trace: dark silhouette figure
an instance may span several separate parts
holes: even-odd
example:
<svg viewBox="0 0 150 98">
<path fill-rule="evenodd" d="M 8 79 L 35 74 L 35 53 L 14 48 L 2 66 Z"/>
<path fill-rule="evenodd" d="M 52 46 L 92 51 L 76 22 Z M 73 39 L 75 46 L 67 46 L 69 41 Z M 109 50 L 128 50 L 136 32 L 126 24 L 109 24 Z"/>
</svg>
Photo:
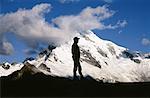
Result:
<svg viewBox="0 0 150 98">
<path fill-rule="evenodd" d="M 80 63 L 79 59 L 80 61 L 80 51 L 79 47 L 77 43 L 78 43 L 79 39 L 78 37 L 74 37 L 74 42 L 72 46 L 72 56 L 74 63 L 74 69 L 73 70 L 74 78 L 78 77 L 76 75 L 76 73 L 77 69 L 79 73 L 81 77 L 82 78 L 83 78 L 82 71 L 81 73 L 82 69 Z"/>
</svg>

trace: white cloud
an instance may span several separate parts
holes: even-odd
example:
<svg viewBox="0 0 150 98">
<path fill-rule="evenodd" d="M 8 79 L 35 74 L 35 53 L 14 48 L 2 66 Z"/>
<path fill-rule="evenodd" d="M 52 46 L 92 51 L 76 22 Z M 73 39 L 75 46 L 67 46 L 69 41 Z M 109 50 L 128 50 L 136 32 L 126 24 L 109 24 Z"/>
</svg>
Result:
<svg viewBox="0 0 150 98">
<path fill-rule="evenodd" d="M 146 46 L 150 45 L 150 39 L 144 38 L 142 40 L 142 44 Z"/>
<path fill-rule="evenodd" d="M 81 11 L 82 12 L 77 15 L 61 16 L 54 19 L 53 18 L 53 23 L 55 23 L 59 28 L 68 32 L 68 33 L 70 32 L 74 33 L 72 32 L 77 32 L 84 31 L 90 29 L 88 30 L 97 29 L 105 29 L 105 25 L 100 21 L 102 21 L 110 17 L 114 14 L 114 12 L 109 10 L 109 9 L 106 8 L 106 6 L 101 6 L 103 7 L 98 6 L 100 7 L 94 8 L 88 7 Z"/>
<path fill-rule="evenodd" d="M 14 49 L 13 50 L 13 45 L 9 42 L 7 40 L 3 35 L 4 34 L 0 34 L 0 54 L 7 55 L 9 55 L 13 53 Z"/>
<path fill-rule="evenodd" d="M 112 24 L 106 25 L 104 24 L 103 21 L 111 17 L 112 17 L 115 12 L 111 10 L 108 9 L 107 6 L 97 6 L 99 7 L 95 8 L 88 7 L 84 9 L 77 15 L 61 16 L 54 19 L 53 18 L 53 23 L 59 27 L 60 29 L 64 30 L 69 33 L 70 32 L 74 33 L 75 32 L 79 32 L 88 30 L 99 29 L 101 30 L 106 29 L 115 29 L 120 27 L 124 27 L 127 23 L 126 20 L 121 21 L 119 20 L 116 25 L 110 25 Z"/>
<path fill-rule="evenodd" d="M 12 54 L 14 50 L 12 44 L 8 42 L 4 41 L 2 42 L 0 42 L 0 54 L 7 55 L 8 55 Z"/>
<path fill-rule="evenodd" d="M 0 33 L 12 32 L 27 42 L 29 46 L 36 46 L 38 41 L 45 42 L 51 42 L 51 40 L 60 39 L 61 34 L 63 36 L 59 29 L 53 27 L 52 25 L 45 21 L 44 14 L 50 11 L 51 7 L 51 5 L 49 4 L 39 4 L 41 5 L 37 5 L 30 10 L 24 9 L 20 9 L 16 12 L 14 13 L 10 13 L 3 15 L 0 16 Z M 59 34 L 60 36 L 57 35 Z"/>
<path fill-rule="evenodd" d="M 111 25 L 111 24 L 107 26 L 105 26 L 105 29 L 116 29 L 121 27 L 125 27 L 127 25 L 127 21 L 125 20 L 121 20 L 123 21 L 119 20 L 116 25 Z"/>
<path fill-rule="evenodd" d="M 109 10 L 107 6 L 99 6 L 95 8 L 88 7 L 84 9 L 77 15 L 60 16 L 53 19 L 51 24 L 45 21 L 45 13 L 48 13 L 51 9 L 51 5 L 49 4 L 40 4 L 35 6 L 31 9 L 19 9 L 17 12 L 4 14 L 5 15 L 0 15 L 0 35 L 2 35 L 4 33 L 11 32 L 16 35 L 23 40 L 24 40 L 27 45 L 32 48 L 37 48 L 39 44 L 37 43 L 52 43 L 56 45 L 59 45 L 69 40 L 73 37 L 76 32 L 87 31 L 85 30 L 101 29 L 99 30 L 106 29 L 113 29 L 117 28 L 122 27 L 127 23 L 125 22 L 119 22 L 115 25 L 106 25 L 102 22 L 105 20 L 113 16 L 114 12 L 114 11 Z M 9 42 L 7 42 L 7 47 L 12 45 L 8 45 Z M 2 41 L 1 41 L 1 43 L 5 43 Z M 1 44 L 2 47 L 2 45 L 4 46 L 5 45 Z"/>
</svg>

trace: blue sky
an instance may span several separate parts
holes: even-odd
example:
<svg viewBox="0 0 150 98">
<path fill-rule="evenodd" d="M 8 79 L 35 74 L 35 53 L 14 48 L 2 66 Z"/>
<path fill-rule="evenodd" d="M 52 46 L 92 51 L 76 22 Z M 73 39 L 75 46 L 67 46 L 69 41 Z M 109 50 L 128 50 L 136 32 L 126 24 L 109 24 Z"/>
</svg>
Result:
<svg viewBox="0 0 150 98">
<path fill-rule="evenodd" d="M 1 0 L 0 3 L 0 14 L 4 16 L 6 16 L 6 14 L 15 13 L 21 8 L 25 10 L 30 10 L 37 5 L 39 5 L 42 3 L 51 4 L 51 8 L 50 12 L 46 13 L 44 16 L 45 21 L 49 23 L 51 23 L 53 18 L 54 19 L 61 16 L 77 15 L 83 11 L 81 10 L 83 10 L 88 7 L 95 8 L 99 6 L 101 6 L 108 5 L 108 9 L 115 11 L 114 15 L 102 21 L 102 23 L 106 25 L 111 24 L 112 26 L 117 24 L 116 23 L 120 20 L 124 20 L 128 23 L 126 25 L 122 27 L 118 27 L 114 29 L 93 29 L 96 35 L 97 35 L 101 38 L 113 41 L 114 42 L 119 45 L 126 47 L 132 50 L 138 50 L 144 52 L 150 52 L 150 18 L 149 20 L 150 14 L 150 10 L 149 12 L 150 6 L 150 0 Z M 13 45 L 14 52 L 9 55 L 7 54 L 1 53 L 0 56 L 0 62 L 9 61 L 9 62 L 16 61 L 23 61 L 26 57 L 35 56 L 34 52 L 30 54 L 24 53 L 25 49 L 34 49 L 30 47 L 29 48 L 28 42 L 23 40 L 16 35 L 11 32 L 0 32 L 0 38 L 4 38 L 2 37 L 5 36 L 5 41 L 10 42 L 12 47 Z M 43 42 L 42 44 L 44 44 L 43 47 L 45 47 L 48 45 Z M 9 46 L 11 45 L 6 44 Z"/>
</svg>

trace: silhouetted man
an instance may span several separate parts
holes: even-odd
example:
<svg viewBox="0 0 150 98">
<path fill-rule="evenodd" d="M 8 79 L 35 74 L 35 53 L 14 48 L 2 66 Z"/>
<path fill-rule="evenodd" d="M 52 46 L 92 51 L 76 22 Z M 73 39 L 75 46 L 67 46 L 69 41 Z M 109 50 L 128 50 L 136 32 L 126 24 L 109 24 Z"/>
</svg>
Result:
<svg viewBox="0 0 150 98">
<path fill-rule="evenodd" d="M 79 39 L 78 37 L 74 37 L 74 42 L 72 46 L 72 56 L 74 63 L 74 69 L 73 70 L 74 78 L 76 78 L 76 74 L 77 68 L 79 73 L 81 77 L 82 78 L 83 78 L 82 71 L 81 73 L 82 68 L 81 67 L 79 59 L 80 61 L 80 51 L 79 47 L 77 43 L 78 43 Z"/>
</svg>

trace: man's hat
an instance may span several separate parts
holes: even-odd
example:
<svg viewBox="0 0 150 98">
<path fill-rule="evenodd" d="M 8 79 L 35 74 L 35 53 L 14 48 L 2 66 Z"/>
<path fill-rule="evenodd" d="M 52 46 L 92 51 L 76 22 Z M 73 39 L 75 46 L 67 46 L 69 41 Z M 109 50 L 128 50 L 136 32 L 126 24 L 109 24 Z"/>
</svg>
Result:
<svg viewBox="0 0 150 98">
<path fill-rule="evenodd" d="M 79 40 L 81 38 L 75 37 L 74 36 L 74 40 Z"/>
</svg>

